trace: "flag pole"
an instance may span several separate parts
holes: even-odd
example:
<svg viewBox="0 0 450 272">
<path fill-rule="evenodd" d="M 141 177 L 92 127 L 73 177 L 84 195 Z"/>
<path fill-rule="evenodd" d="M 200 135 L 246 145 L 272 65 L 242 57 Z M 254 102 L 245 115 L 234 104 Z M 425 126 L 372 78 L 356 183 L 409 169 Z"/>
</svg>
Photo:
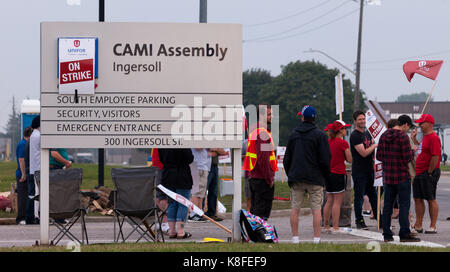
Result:
<svg viewBox="0 0 450 272">
<path fill-rule="evenodd" d="M 434 82 L 433 86 L 429 94 L 425 104 L 422 110 L 421 114 L 423 114 L 427 105 L 436 85 L 437 81 L 437 79 L 435 79 Z"/>
<path fill-rule="evenodd" d="M 342 76 L 341 72 L 339 72 L 338 86 L 339 98 L 339 120 L 342 120 L 342 90 L 341 88 Z"/>
</svg>

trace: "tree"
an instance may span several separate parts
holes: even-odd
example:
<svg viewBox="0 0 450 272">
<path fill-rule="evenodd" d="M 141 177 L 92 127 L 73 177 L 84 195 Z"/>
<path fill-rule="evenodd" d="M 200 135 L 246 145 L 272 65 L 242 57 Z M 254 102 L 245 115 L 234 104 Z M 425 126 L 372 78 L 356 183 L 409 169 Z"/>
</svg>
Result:
<svg viewBox="0 0 450 272">
<path fill-rule="evenodd" d="M 16 158 L 15 149 L 18 143 L 21 139 L 20 117 L 20 113 L 16 111 L 15 102 L 15 97 L 13 97 L 12 106 L 12 111 L 10 115 L 9 116 L 8 122 L 5 128 L 7 137 L 11 138 L 11 150 L 12 156 L 10 156 L 14 159 Z"/>
<path fill-rule="evenodd" d="M 318 113 L 316 124 L 319 129 L 323 129 L 329 123 L 339 118 L 336 114 L 335 104 L 335 77 L 339 71 L 335 69 L 329 69 L 325 66 L 315 61 L 308 61 L 304 62 L 296 61 L 283 66 L 281 74 L 270 81 L 260 85 L 261 88 L 257 94 L 252 95 L 258 98 L 258 102 L 263 101 L 272 105 L 279 105 L 279 145 L 286 145 L 293 128 L 298 124 L 299 120 L 298 113 L 304 105 L 311 105 L 315 107 Z M 343 118 L 346 123 L 351 123 L 352 119 L 354 95 L 351 82 L 348 78 L 343 80 L 344 106 Z M 360 109 L 366 108 L 364 104 L 365 97 L 364 92 L 361 92 L 361 96 Z M 244 97 L 250 84 L 244 84 Z"/>
<path fill-rule="evenodd" d="M 425 92 L 419 92 L 421 93 L 404 94 L 397 97 L 396 102 L 424 102 L 427 100 L 428 96 L 429 95 Z M 431 96 L 430 101 L 433 101 L 433 99 Z"/>
<path fill-rule="evenodd" d="M 268 84 L 270 84 L 273 78 L 270 74 L 270 72 L 262 69 L 252 69 L 243 72 L 243 103 L 244 107 L 251 104 L 257 105 L 262 101 L 259 97 L 259 93 L 262 87 Z"/>
</svg>

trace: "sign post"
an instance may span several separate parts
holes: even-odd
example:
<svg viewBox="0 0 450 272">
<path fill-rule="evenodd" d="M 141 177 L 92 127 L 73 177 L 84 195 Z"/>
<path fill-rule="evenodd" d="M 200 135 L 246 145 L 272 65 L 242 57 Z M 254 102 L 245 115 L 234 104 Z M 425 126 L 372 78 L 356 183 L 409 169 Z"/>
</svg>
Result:
<svg viewBox="0 0 450 272">
<path fill-rule="evenodd" d="M 233 153 L 233 176 L 235 187 L 234 198 L 240 198 L 241 175 L 240 154 L 243 139 L 242 116 L 242 26 L 234 24 L 140 23 L 52 22 L 43 22 L 41 26 L 41 136 L 42 158 L 41 244 L 48 244 L 48 148 L 231 148 Z M 65 38 L 74 46 L 82 47 L 82 41 L 88 40 L 96 42 L 95 52 L 99 57 L 87 62 L 87 68 L 80 62 L 84 59 L 69 60 L 65 65 L 58 56 L 73 53 L 73 48 L 58 47 L 58 42 Z M 57 77 L 73 79 L 77 77 L 90 82 L 90 92 L 78 92 L 78 100 L 69 92 L 63 92 Z M 234 199 L 233 213 L 239 213 L 240 205 Z M 239 229 L 233 228 L 233 237 L 240 233 Z M 74 36 L 80 43 L 67 39 Z M 90 73 L 93 67 L 95 77 Z"/>
</svg>

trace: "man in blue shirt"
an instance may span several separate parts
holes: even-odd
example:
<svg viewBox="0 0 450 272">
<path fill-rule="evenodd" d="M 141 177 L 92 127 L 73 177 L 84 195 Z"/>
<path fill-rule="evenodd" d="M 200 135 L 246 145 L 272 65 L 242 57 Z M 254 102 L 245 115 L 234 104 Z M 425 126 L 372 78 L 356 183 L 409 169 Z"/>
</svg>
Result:
<svg viewBox="0 0 450 272">
<path fill-rule="evenodd" d="M 25 150 L 26 144 L 29 139 L 32 132 L 32 127 L 27 127 L 24 131 L 23 138 L 18 144 L 16 148 L 17 167 L 16 174 L 16 189 L 18 197 L 18 213 L 16 219 L 16 223 L 20 225 L 24 225 L 26 224 L 25 220 L 26 216 L 27 201 L 28 193 L 27 174 L 25 170 Z"/>
</svg>

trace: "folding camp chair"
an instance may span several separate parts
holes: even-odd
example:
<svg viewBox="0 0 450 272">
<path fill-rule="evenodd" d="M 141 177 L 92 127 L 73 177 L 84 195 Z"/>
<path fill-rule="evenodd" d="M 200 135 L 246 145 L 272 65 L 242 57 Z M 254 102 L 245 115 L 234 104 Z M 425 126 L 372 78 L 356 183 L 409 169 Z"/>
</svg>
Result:
<svg viewBox="0 0 450 272">
<path fill-rule="evenodd" d="M 78 168 L 72 169 L 63 169 L 51 170 L 49 173 L 49 217 L 54 220 L 54 224 L 59 230 L 58 234 L 53 239 L 52 241 L 55 246 L 65 235 L 71 240 L 80 244 L 84 244 L 85 238 L 87 244 L 89 244 L 84 216 L 85 218 L 86 211 L 82 204 L 80 196 L 80 192 L 82 180 L 82 169 Z M 81 222 L 81 233 L 82 239 L 81 241 L 70 231 L 72 227 L 80 218 Z M 40 185 L 40 173 L 38 170 L 35 174 L 36 181 L 39 187 Z M 66 223 L 65 219 L 69 219 Z"/>
<path fill-rule="evenodd" d="M 159 242 L 161 238 L 164 243 L 164 235 L 161 228 L 162 220 L 165 212 L 158 208 L 155 201 L 156 190 L 156 169 L 152 167 L 142 167 L 140 168 L 113 168 L 111 171 L 113 182 L 115 187 L 114 196 L 114 212 L 116 220 L 114 222 L 114 241 L 118 243 L 120 236 L 123 242 L 130 238 L 133 233 L 137 233 L 139 236 L 136 242 L 138 242 L 143 238 L 148 241 Z M 124 234 L 124 224 L 125 220 L 132 228 L 132 229 L 125 238 Z M 119 228 L 119 232 L 116 236 L 116 222 Z M 160 226 L 155 228 L 155 232 L 151 227 Z"/>
</svg>

